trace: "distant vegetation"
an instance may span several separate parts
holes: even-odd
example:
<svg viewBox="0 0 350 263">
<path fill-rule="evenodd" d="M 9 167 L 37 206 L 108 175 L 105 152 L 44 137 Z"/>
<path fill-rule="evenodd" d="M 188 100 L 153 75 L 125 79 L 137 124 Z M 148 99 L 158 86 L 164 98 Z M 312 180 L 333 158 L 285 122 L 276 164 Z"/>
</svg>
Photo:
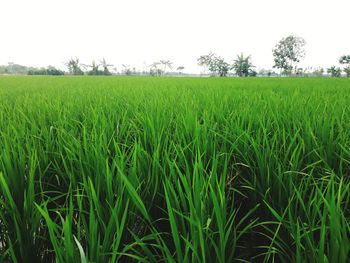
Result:
<svg viewBox="0 0 350 263">
<path fill-rule="evenodd" d="M 331 77 L 340 77 L 341 75 L 341 71 L 342 71 L 340 67 L 333 66 L 327 69 L 327 73 L 329 73 Z"/>
<path fill-rule="evenodd" d="M 46 68 L 36 69 L 31 69 L 28 71 L 28 75 L 49 75 L 58 76 L 66 74 L 64 73 L 66 72 L 57 69 L 53 67 L 50 66 Z"/>
<path fill-rule="evenodd" d="M 235 59 L 233 64 L 232 67 L 238 76 L 242 77 L 255 76 L 257 75 L 257 72 L 252 68 L 256 68 L 254 67 L 251 61 L 251 56 L 247 56 L 245 57 L 242 52 L 239 56 L 238 54 L 236 59 Z"/>
<path fill-rule="evenodd" d="M 305 55 L 305 51 L 304 47 L 306 43 L 304 39 L 300 37 L 293 36 L 289 36 L 284 38 L 277 44 L 273 50 L 274 62 L 274 68 L 280 69 L 280 74 L 288 75 L 292 75 L 294 69 L 294 74 L 298 74 L 299 70 L 297 67 L 297 63 L 299 63 L 301 59 L 303 59 Z"/>
<path fill-rule="evenodd" d="M 230 69 L 231 69 L 231 67 L 222 57 L 218 56 L 211 52 L 207 55 L 203 55 L 199 58 L 198 59 L 198 65 L 205 67 L 206 69 L 210 71 L 213 76 L 217 75 L 221 77 L 225 77 Z"/>
<path fill-rule="evenodd" d="M 70 75 L 84 75 L 84 73 L 82 69 L 78 58 L 71 58 L 66 64 L 67 67 Z"/>
<path fill-rule="evenodd" d="M 65 73 L 64 71 L 56 69 L 55 67 L 51 66 L 49 66 L 45 68 L 41 68 L 29 67 L 13 63 L 8 63 L 8 65 L 4 66 L 0 66 L 0 74 L 6 74 L 27 75 L 64 75 Z"/>
<path fill-rule="evenodd" d="M 344 65 L 343 71 L 345 72 L 347 77 L 350 77 L 350 55 L 346 55 L 342 56 L 339 60 L 339 63 L 343 65 Z"/>
<path fill-rule="evenodd" d="M 263 69 L 257 70 L 253 64 L 251 55 L 246 56 L 242 53 L 238 55 L 231 62 L 227 62 L 223 57 L 219 56 L 212 52 L 205 55 L 200 56 L 197 60 L 198 65 L 203 67 L 204 71 L 199 75 L 206 75 L 223 77 L 230 76 L 246 77 L 265 76 L 292 76 L 315 77 L 327 76 L 334 77 L 339 77 L 343 76 L 350 77 L 350 55 L 344 55 L 340 57 L 338 61 L 340 66 L 334 65 L 326 69 L 320 68 L 302 68 L 298 67 L 298 63 L 305 57 L 305 49 L 306 41 L 301 37 L 290 35 L 280 40 L 275 46 L 272 51 L 274 62 L 273 68 L 275 68 L 280 72 L 276 72 L 272 69 Z M 51 66 L 44 68 L 40 68 L 28 67 L 12 63 L 5 66 L 0 66 L 0 74 L 56 75 L 79 75 L 102 76 L 118 75 L 135 76 L 140 75 L 145 76 L 163 76 L 168 75 L 173 76 L 180 75 L 184 75 L 184 66 L 180 65 L 174 68 L 174 63 L 169 60 L 161 60 L 153 62 L 141 71 L 129 65 L 123 64 L 120 71 L 115 68 L 113 64 L 109 64 L 104 58 L 99 61 L 94 60 L 89 64 L 82 64 L 78 57 L 69 59 L 65 65 L 68 71 L 66 72 L 57 69 Z"/>
</svg>

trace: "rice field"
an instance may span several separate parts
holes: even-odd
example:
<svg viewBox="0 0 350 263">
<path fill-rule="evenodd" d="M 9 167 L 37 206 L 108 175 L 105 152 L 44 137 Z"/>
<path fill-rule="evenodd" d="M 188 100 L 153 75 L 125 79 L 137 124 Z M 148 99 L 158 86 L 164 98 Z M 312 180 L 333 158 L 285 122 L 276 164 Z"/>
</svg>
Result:
<svg viewBox="0 0 350 263">
<path fill-rule="evenodd" d="M 124 77 L 0 77 L 0 262 L 256 262 L 350 262 L 350 81 L 346 79 L 314 78 L 170 78 Z"/>
</svg>

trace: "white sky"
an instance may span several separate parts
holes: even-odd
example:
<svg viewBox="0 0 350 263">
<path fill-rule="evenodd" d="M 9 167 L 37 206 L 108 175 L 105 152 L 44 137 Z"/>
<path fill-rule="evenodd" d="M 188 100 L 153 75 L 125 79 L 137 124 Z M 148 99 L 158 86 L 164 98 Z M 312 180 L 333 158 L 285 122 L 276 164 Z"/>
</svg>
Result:
<svg viewBox="0 0 350 263">
<path fill-rule="evenodd" d="M 293 34 L 303 37 L 307 42 L 305 59 L 301 66 L 327 67 L 337 63 L 339 56 L 350 53 L 350 0 L 230 0 L 123 0 L 54 0 L 0 0 L 0 64 L 11 62 L 27 65 L 40 66 L 53 65 L 64 69 L 64 62 L 73 56 L 79 57 L 82 63 L 87 63 L 105 57 L 107 61 L 113 64 L 120 70 L 123 63 L 140 69 L 156 60 L 167 59 L 173 61 L 175 67 L 181 65 L 185 66 L 185 72 L 199 72 L 196 59 L 201 55 L 212 51 L 231 62 L 239 52 L 252 55 L 253 63 L 259 68 L 271 68 L 273 64 L 272 49 L 281 38 Z"/>
</svg>

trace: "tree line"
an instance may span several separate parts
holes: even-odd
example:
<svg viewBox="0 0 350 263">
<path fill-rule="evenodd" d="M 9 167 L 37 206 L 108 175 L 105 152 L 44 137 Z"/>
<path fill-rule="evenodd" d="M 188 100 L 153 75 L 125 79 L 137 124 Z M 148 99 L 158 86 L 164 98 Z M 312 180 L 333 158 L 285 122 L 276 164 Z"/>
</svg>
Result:
<svg viewBox="0 0 350 263">
<path fill-rule="evenodd" d="M 101 60 L 99 64 L 94 61 L 89 65 L 82 64 L 77 57 L 75 58 L 71 58 L 66 64 L 69 74 L 74 75 L 112 75 L 110 68 L 114 65 L 108 64 L 105 59 Z M 122 69 L 121 73 L 124 75 L 142 75 L 161 76 L 167 73 L 167 70 L 173 70 L 173 63 L 169 60 L 161 60 L 154 62 L 148 66 L 149 70 L 140 72 L 135 69 L 137 68 L 132 68 L 128 65 L 122 63 Z M 181 74 L 184 67 L 182 66 L 178 66 L 175 71 L 179 74 Z"/>
<path fill-rule="evenodd" d="M 279 69 L 279 75 L 290 76 L 292 75 L 301 76 L 305 75 L 305 69 L 298 67 L 298 63 L 305 57 L 305 46 L 306 42 L 303 38 L 291 35 L 281 39 L 275 46 L 272 51 L 274 62 L 273 68 Z M 242 53 L 236 57 L 232 64 L 225 61 L 222 57 L 218 56 L 211 51 L 209 54 L 200 56 L 198 59 L 198 65 L 202 66 L 212 74 L 210 75 L 224 77 L 231 71 L 236 75 L 242 77 L 256 76 L 258 74 L 255 70 L 251 60 L 251 56 L 246 56 Z M 344 55 L 339 58 L 339 62 L 343 67 L 332 66 L 327 69 L 327 73 L 334 77 L 341 77 L 343 71 L 347 77 L 350 77 L 350 55 Z M 312 75 L 317 76 L 324 76 L 324 68 L 318 68 L 313 70 Z M 258 75 L 265 75 L 263 74 L 272 75 L 271 71 L 266 71 Z"/>
<path fill-rule="evenodd" d="M 290 35 L 280 40 L 272 50 L 274 62 L 273 68 L 279 71 L 278 73 L 271 70 L 261 70 L 257 72 L 250 55 L 247 56 L 242 53 L 236 56 L 231 64 L 221 57 L 212 52 L 201 56 L 197 59 L 197 64 L 212 76 L 224 77 L 230 75 L 235 75 L 241 77 L 253 77 L 258 75 L 267 76 L 275 75 L 284 76 L 306 76 L 309 74 L 305 69 L 298 67 L 298 63 L 305 57 L 305 49 L 306 41 L 301 37 Z M 7 66 L 0 66 L 0 74 L 17 74 L 40 75 L 92 75 L 107 76 L 116 74 L 117 70 L 115 67 L 113 72 L 110 68 L 114 66 L 108 63 L 104 58 L 97 62 L 94 60 L 89 64 L 82 64 L 79 59 L 76 57 L 71 59 L 65 64 L 69 72 L 59 70 L 52 66 L 45 68 L 39 68 L 27 67 L 12 63 Z M 184 66 L 173 67 L 173 63 L 169 60 L 160 60 L 149 65 L 147 70 L 139 71 L 125 64 L 122 65 L 121 75 L 140 75 L 161 76 L 169 73 L 169 69 L 174 71 L 170 74 L 183 74 Z M 326 73 L 333 77 L 341 77 L 343 72 L 348 77 L 350 77 L 350 55 L 342 55 L 338 61 L 341 66 L 332 66 L 326 69 L 320 68 L 313 69 L 311 76 L 322 76 Z"/>
</svg>

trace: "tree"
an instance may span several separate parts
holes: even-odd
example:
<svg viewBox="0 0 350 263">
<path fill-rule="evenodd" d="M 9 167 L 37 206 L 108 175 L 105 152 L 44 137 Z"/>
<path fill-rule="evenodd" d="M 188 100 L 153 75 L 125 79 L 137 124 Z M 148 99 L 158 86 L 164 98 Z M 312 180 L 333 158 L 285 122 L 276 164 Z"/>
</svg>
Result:
<svg viewBox="0 0 350 263">
<path fill-rule="evenodd" d="M 341 75 L 341 68 L 335 66 L 331 66 L 333 67 L 327 69 L 327 71 L 330 75 L 331 74 L 332 77 L 340 77 Z"/>
<path fill-rule="evenodd" d="M 272 67 L 280 69 L 280 72 L 286 74 L 291 74 L 292 70 L 301 59 L 305 57 L 305 51 L 304 47 L 306 43 L 304 39 L 296 36 L 290 35 L 289 37 L 283 38 L 276 45 L 273 51 L 274 61 L 275 65 Z"/>
<path fill-rule="evenodd" d="M 159 63 L 161 65 L 163 65 L 163 71 L 165 75 L 166 71 L 167 68 L 172 69 L 172 65 L 173 63 L 169 60 L 160 60 Z"/>
<path fill-rule="evenodd" d="M 112 64 L 108 64 L 105 59 L 106 58 L 103 58 L 100 63 L 101 63 L 101 65 L 103 69 L 103 75 L 112 75 L 112 74 L 109 69 L 109 67 L 110 67 L 114 66 Z"/>
<path fill-rule="evenodd" d="M 339 62 L 340 64 L 345 65 L 344 69 L 343 70 L 347 77 L 350 77 L 350 55 L 344 55 L 340 57 Z"/>
<path fill-rule="evenodd" d="M 215 74 L 216 70 L 216 66 L 215 61 L 216 55 L 214 53 L 210 52 L 208 53 L 210 54 L 200 56 L 197 60 L 199 66 L 203 66 L 204 67 L 212 73 Z"/>
<path fill-rule="evenodd" d="M 132 71 L 129 65 L 123 64 L 122 65 L 124 69 L 123 68 L 122 73 L 128 76 L 132 75 Z"/>
<path fill-rule="evenodd" d="M 277 75 L 275 72 L 269 69 L 260 69 L 258 74 L 262 76 L 268 76 L 268 77 Z"/>
<path fill-rule="evenodd" d="M 66 64 L 66 65 L 68 68 L 70 74 L 73 75 L 84 75 L 84 72 L 82 71 L 80 63 L 78 58 L 76 56 L 75 60 L 74 58 L 71 58 Z"/>
<path fill-rule="evenodd" d="M 176 71 L 177 70 L 179 74 L 182 74 L 183 69 L 184 71 L 184 66 L 181 66 L 177 67 Z"/>
<path fill-rule="evenodd" d="M 312 73 L 313 75 L 319 77 L 323 76 L 324 70 L 323 68 L 316 68 Z"/>
<path fill-rule="evenodd" d="M 295 75 L 298 76 L 307 76 L 307 70 L 302 68 L 299 68 L 295 67 Z"/>
<path fill-rule="evenodd" d="M 150 66 L 150 75 L 153 76 L 160 76 L 162 75 L 164 71 L 158 67 L 162 64 L 161 63 L 157 61 L 153 63 Z"/>
<path fill-rule="evenodd" d="M 219 57 L 218 57 L 215 63 L 216 63 L 217 71 L 218 75 L 221 77 L 225 77 L 227 74 L 230 68 L 230 65 L 226 62 L 225 62 L 223 58 Z"/>
<path fill-rule="evenodd" d="M 251 69 L 254 67 L 251 62 L 251 56 L 249 56 L 245 57 L 242 52 L 239 56 L 238 54 L 236 59 L 235 59 L 233 64 L 232 67 L 235 71 L 237 75 L 241 77 L 243 76 L 247 77 L 248 76 L 256 75 L 256 72 Z"/>
<path fill-rule="evenodd" d="M 348 66 L 343 69 L 343 70 L 347 77 L 350 77 L 350 65 Z"/>
<path fill-rule="evenodd" d="M 350 64 L 350 55 L 344 55 L 340 57 L 339 62 L 341 64 Z"/>
<path fill-rule="evenodd" d="M 222 77 L 226 76 L 230 68 L 230 66 L 222 57 L 218 56 L 217 57 L 214 53 L 210 52 L 208 55 L 204 55 L 200 56 L 197 60 L 199 66 L 203 66 L 207 68 L 213 75 L 218 75 Z"/>
<path fill-rule="evenodd" d="M 103 75 L 103 70 L 102 72 L 99 68 L 100 65 L 95 62 L 95 60 L 93 60 L 91 64 L 92 65 L 86 65 L 84 66 L 89 67 L 92 69 L 88 71 L 87 74 L 90 75 Z"/>
</svg>

